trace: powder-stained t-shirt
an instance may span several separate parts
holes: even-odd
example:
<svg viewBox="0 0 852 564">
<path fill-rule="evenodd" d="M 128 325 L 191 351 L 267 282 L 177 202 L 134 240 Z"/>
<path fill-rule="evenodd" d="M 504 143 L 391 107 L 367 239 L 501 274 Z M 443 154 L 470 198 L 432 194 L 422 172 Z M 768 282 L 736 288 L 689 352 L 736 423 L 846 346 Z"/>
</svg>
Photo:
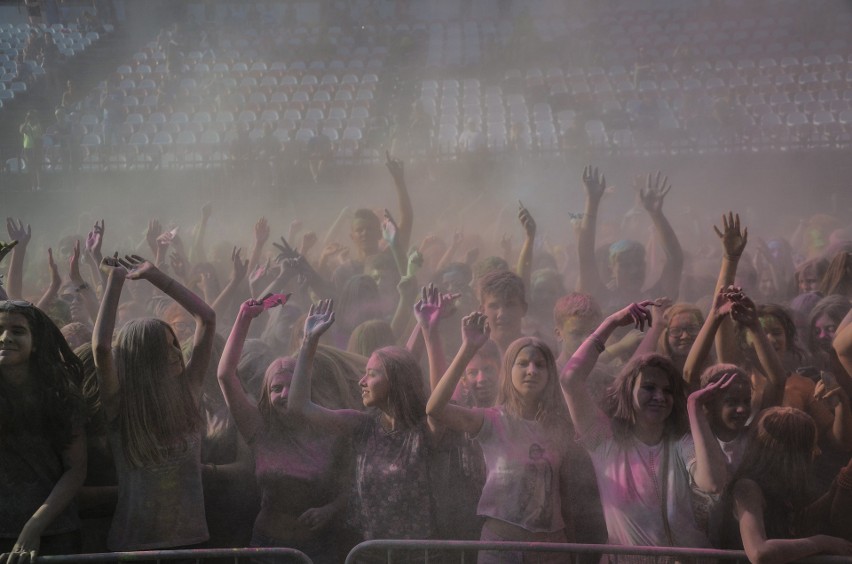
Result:
<svg viewBox="0 0 852 564">
<path fill-rule="evenodd" d="M 487 468 L 486 481 L 478 507 L 478 514 L 507 522 L 533 532 L 554 532 L 565 528 L 561 511 L 561 499 L 559 473 L 566 451 L 565 441 L 571 439 L 546 430 L 540 422 L 521 419 L 509 416 L 502 408 L 485 409 L 483 426 L 475 438 L 481 445 Z"/>
<path fill-rule="evenodd" d="M 695 467 L 695 455 L 692 437 L 688 433 L 679 439 L 665 438 L 657 445 L 646 445 L 634 437 L 619 440 L 613 436 L 609 419 L 601 413 L 600 420 L 579 440 L 590 454 L 596 473 L 608 531 L 609 543 L 634 546 L 676 546 L 701 548 L 710 546 L 707 537 L 696 525 L 691 498 L 692 473 Z M 664 526 L 662 500 L 665 492 L 665 511 L 672 535 L 671 544 Z"/>
</svg>

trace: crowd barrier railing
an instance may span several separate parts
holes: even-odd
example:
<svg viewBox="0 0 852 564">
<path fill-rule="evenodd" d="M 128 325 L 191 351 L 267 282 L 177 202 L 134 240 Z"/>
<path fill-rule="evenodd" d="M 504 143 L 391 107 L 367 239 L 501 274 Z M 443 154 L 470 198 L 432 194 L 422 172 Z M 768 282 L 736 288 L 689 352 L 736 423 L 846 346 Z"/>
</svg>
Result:
<svg viewBox="0 0 852 564">
<path fill-rule="evenodd" d="M 442 564 L 449 563 L 476 564 L 476 551 L 554 553 L 565 554 L 565 562 L 570 562 L 585 554 L 589 561 L 623 564 L 640 562 L 644 564 L 663 563 L 701 564 L 738 562 L 747 564 L 748 560 L 744 551 L 666 547 L 637 547 L 614 545 L 557 543 L 412 540 L 373 540 L 363 542 L 354 547 L 346 557 L 345 564 L 356 564 L 363 561 L 395 564 L 412 562 Z M 310 558 L 302 552 L 289 548 L 235 548 L 231 549 L 203 549 L 161 550 L 52 556 L 38 556 L 35 561 L 42 564 L 144 562 L 190 561 L 200 564 L 214 560 L 222 561 L 226 559 L 238 564 L 248 564 L 255 558 L 287 564 L 313 564 Z M 838 564 L 851 562 L 847 556 L 812 556 L 798 561 L 804 564 Z"/>
<path fill-rule="evenodd" d="M 219 549 L 197 549 L 163 550 L 87 554 L 52 556 L 38 556 L 35 562 L 46 564 L 85 563 L 150 562 L 161 562 L 180 560 L 185 562 L 192 561 L 198 564 L 202 564 L 207 561 L 228 559 L 236 564 L 250 564 L 252 558 L 272 559 L 283 564 L 313 564 L 312 560 L 303 552 L 290 548 L 243 548 Z"/>
<path fill-rule="evenodd" d="M 565 562 L 571 562 L 572 557 L 583 555 L 595 556 L 594 561 L 609 562 L 614 564 L 640 561 L 644 563 L 694 563 L 698 564 L 738 562 L 749 564 L 745 551 L 665 547 L 643 547 L 611 545 L 559 543 L 461 541 L 390 540 L 364 541 L 352 549 L 347 556 L 345 564 L 355 564 L 369 552 L 373 558 L 369 561 L 375 562 L 376 553 L 384 553 L 383 561 L 389 564 L 410 561 L 412 557 L 425 564 L 450 562 L 464 564 L 476 564 L 475 550 L 483 550 L 503 552 L 516 551 L 543 553 L 560 553 L 565 555 Z M 816 556 L 798 561 L 807 564 L 837 564 L 850 562 L 849 557 L 833 556 Z M 610 556 L 607 561 L 602 556 Z"/>
</svg>

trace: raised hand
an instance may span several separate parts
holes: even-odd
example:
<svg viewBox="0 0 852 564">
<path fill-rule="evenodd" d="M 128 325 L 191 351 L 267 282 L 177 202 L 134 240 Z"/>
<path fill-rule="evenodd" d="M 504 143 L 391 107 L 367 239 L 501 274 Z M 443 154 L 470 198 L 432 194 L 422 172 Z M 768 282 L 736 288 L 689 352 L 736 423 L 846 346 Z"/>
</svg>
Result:
<svg viewBox="0 0 852 564">
<path fill-rule="evenodd" d="M 754 302 L 745 295 L 740 294 L 739 297 L 733 298 L 729 296 L 728 299 L 732 301 L 731 314 L 732 319 L 741 325 L 748 328 L 755 328 L 759 327 L 759 320 Z"/>
<path fill-rule="evenodd" d="M 270 269 L 271 262 L 268 257 L 266 261 L 263 265 L 257 265 L 254 270 L 249 277 L 249 281 L 250 285 L 254 286 L 257 282 L 266 276 Z"/>
<path fill-rule="evenodd" d="M 202 219 L 205 221 L 209 220 L 210 217 L 212 213 L 212 205 L 210 202 L 206 202 L 202 207 L 201 209 L 202 215 Z"/>
<path fill-rule="evenodd" d="M 273 243 L 274 247 L 279 250 L 279 254 L 276 260 L 281 261 L 287 259 L 295 259 L 300 257 L 299 253 L 289 245 L 286 239 L 282 236 L 280 239 L 282 243 Z"/>
<path fill-rule="evenodd" d="M 330 328 L 334 321 L 333 300 L 322 300 L 317 304 L 312 304 L 310 308 L 305 322 L 304 331 L 304 339 L 312 341 L 318 341 L 321 336 Z"/>
<path fill-rule="evenodd" d="M 463 346 L 468 346 L 477 350 L 483 346 L 490 338 L 490 328 L 486 316 L 479 312 L 474 312 L 462 318 L 462 338 Z"/>
<path fill-rule="evenodd" d="M 23 247 L 27 245 L 30 241 L 32 232 L 31 227 L 28 223 L 24 227 L 24 223 L 19 219 L 9 217 L 7 220 L 7 230 L 9 235 L 12 240 L 16 240 Z"/>
<path fill-rule="evenodd" d="M 69 260 L 69 278 L 71 282 L 78 286 L 83 284 L 84 282 L 79 269 L 81 249 L 80 248 L 80 241 L 76 239 L 73 249 L 72 255 Z"/>
<path fill-rule="evenodd" d="M 232 251 L 231 259 L 233 267 L 232 270 L 232 280 L 236 283 L 241 282 L 246 277 L 248 269 L 248 260 L 242 260 L 240 256 L 242 248 L 234 247 Z"/>
<path fill-rule="evenodd" d="M 392 158 L 388 150 L 386 153 L 386 165 L 394 181 L 398 184 L 404 182 L 404 164 L 401 160 Z"/>
<path fill-rule="evenodd" d="M 657 171 L 656 175 L 648 174 L 643 186 L 640 176 L 636 183 L 638 189 L 640 201 L 649 214 L 657 214 L 662 213 L 662 207 L 665 197 L 671 189 L 667 176 L 662 176 L 661 172 Z"/>
<path fill-rule="evenodd" d="M 633 303 L 621 310 L 613 314 L 616 323 L 619 327 L 623 326 L 634 325 L 635 328 L 643 332 L 646 325 L 652 327 L 652 319 L 649 307 L 657 303 L 650 300 L 646 300 L 638 303 Z"/>
<path fill-rule="evenodd" d="M 301 220 L 297 219 L 293 219 L 289 225 L 287 239 L 291 240 L 295 240 L 296 237 L 301 230 L 303 225 Z"/>
<path fill-rule="evenodd" d="M 718 227 L 714 225 L 714 230 L 722 242 L 724 253 L 727 258 L 739 258 L 742 254 L 747 244 L 748 234 L 747 228 L 741 229 L 739 214 L 729 213 L 726 217 L 723 213 L 722 218 L 723 229 L 720 231 Z"/>
<path fill-rule="evenodd" d="M 162 232 L 162 227 L 158 219 L 151 219 L 149 222 L 146 234 L 146 240 L 152 252 L 156 254 L 158 247 L 158 239 Z"/>
<path fill-rule="evenodd" d="M 240 314 L 250 319 L 256 319 L 265 309 L 262 299 L 256 299 L 252 298 L 242 303 L 240 307 Z"/>
<path fill-rule="evenodd" d="M 61 286 L 61 277 L 59 273 L 58 267 L 53 257 L 52 248 L 48 248 L 48 265 L 51 277 L 51 285 L 57 287 Z"/>
<path fill-rule="evenodd" d="M 519 200 L 519 212 L 518 216 L 521 223 L 528 238 L 534 238 L 536 233 L 536 223 L 528 209 L 524 207 L 522 203 Z"/>
<path fill-rule="evenodd" d="M 736 372 L 733 372 L 722 375 L 720 379 L 707 385 L 707 386 L 694 392 L 689 396 L 689 400 L 699 405 L 708 405 L 716 399 L 721 397 L 724 392 L 733 382 L 739 376 Z"/>
<path fill-rule="evenodd" d="M 105 224 L 103 218 L 99 223 L 96 221 L 92 229 L 87 236 L 85 245 L 87 253 L 95 257 L 100 257 Z"/>
<path fill-rule="evenodd" d="M 265 217 L 261 217 L 256 223 L 254 227 L 255 243 L 257 247 L 261 247 L 268 239 L 270 234 L 270 230 L 267 221 Z"/>
<path fill-rule="evenodd" d="M 419 251 L 423 252 L 430 246 L 436 243 L 439 243 L 441 239 L 436 234 L 430 233 L 424 238 L 419 247 Z"/>
<path fill-rule="evenodd" d="M 391 247 L 395 244 L 398 231 L 398 227 L 389 210 L 385 207 L 382 222 L 382 234 L 383 238 Z"/>
<path fill-rule="evenodd" d="M 313 231 L 309 231 L 303 234 L 302 241 L 300 251 L 299 251 L 301 255 L 305 255 L 315 246 L 318 241 L 318 235 Z"/>
<path fill-rule="evenodd" d="M 424 260 L 421 252 L 416 249 L 412 249 L 407 258 L 407 271 L 406 276 L 410 277 L 414 277 L 418 271 L 422 268 Z"/>
<path fill-rule="evenodd" d="M 145 279 L 149 278 L 151 274 L 158 271 L 156 266 L 139 255 L 125 255 L 125 258 L 117 258 L 118 262 L 127 270 L 127 274 L 126 278 L 130 280 Z"/>
<path fill-rule="evenodd" d="M 607 187 L 605 175 L 600 172 L 598 168 L 589 165 L 584 168 L 582 179 L 589 199 L 595 201 L 600 201 L 606 191 Z"/>
<path fill-rule="evenodd" d="M 424 286 L 421 291 L 421 297 L 415 305 L 414 308 L 415 317 L 422 329 L 426 331 L 430 331 L 436 329 L 442 316 L 443 310 L 450 305 L 444 302 L 444 296 L 432 283 L 427 286 Z"/>
<path fill-rule="evenodd" d="M 104 257 L 101 261 L 100 268 L 105 274 L 124 279 L 127 276 L 128 270 L 120 261 L 117 252 L 111 257 Z M 51 255 L 51 262 L 52 260 L 52 253 Z"/>
<path fill-rule="evenodd" d="M 18 243 L 18 241 L 14 240 L 7 244 L 0 241 L 0 261 L 8 255 L 11 251 Z"/>
</svg>

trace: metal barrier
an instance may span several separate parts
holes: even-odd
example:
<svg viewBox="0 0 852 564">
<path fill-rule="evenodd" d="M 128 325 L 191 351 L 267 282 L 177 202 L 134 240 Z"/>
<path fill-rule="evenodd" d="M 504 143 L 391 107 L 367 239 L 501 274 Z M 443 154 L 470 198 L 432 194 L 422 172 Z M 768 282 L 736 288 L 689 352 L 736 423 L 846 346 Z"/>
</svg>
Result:
<svg viewBox="0 0 852 564">
<path fill-rule="evenodd" d="M 199 564 L 214 559 L 230 559 L 234 564 L 249 563 L 250 559 L 259 557 L 272 558 L 283 564 L 313 564 L 312 560 L 303 552 L 290 548 L 273 548 L 202 549 L 162 550 L 72 555 L 50 556 L 38 556 L 35 562 L 47 564 L 74 563 L 117 562 L 155 562 L 179 560 L 186 561 L 193 561 Z"/>
<path fill-rule="evenodd" d="M 463 564 L 475 564 L 475 558 L 466 558 L 466 553 L 481 550 L 504 552 L 511 551 L 560 553 L 566 554 L 566 562 L 570 562 L 570 557 L 584 555 L 610 556 L 609 562 L 637 562 L 670 562 L 689 563 L 736 562 L 749 563 L 744 551 L 735 551 L 707 549 L 660 547 L 644 547 L 611 545 L 556 543 L 459 541 L 390 540 L 374 540 L 362 542 L 352 549 L 345 560 L 345 564 L 356 564 L 366 551 L 384 551 L 386 555 L 385 561 L 389 564 L 396 562 L 395 558 L 403 554 L 409 557 L 413 556 L 418 552 L 422 553 L 417 561 L 439 563 L 448 554 L 457 554 L 458 558 L 451 561 Z M 847 563 L 851 560 L 847 557 L 833 556 L 815 556 L 797 561 L 808 564 L 834 564 Z"/>
</svg>

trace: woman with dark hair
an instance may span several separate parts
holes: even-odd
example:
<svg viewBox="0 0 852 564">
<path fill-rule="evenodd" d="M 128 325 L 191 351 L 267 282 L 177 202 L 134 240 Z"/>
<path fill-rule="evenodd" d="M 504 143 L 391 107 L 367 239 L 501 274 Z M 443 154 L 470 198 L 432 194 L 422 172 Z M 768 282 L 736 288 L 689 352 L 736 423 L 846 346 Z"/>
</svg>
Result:
<svg viewBox="0 0 852 564">
<path fill-rule="evenodd" d="M 626 545 L 702 547 L 709 546 L 706 536 L 696 525 L 690 493 L 693 482 L 701 492 L 720 493 L 726 484 L 727 471 L 720 453 L 706 447 L 715 441 L 704 424 L 692 431 L 701 434 L 700 441 L 689 434 L 683 380 L 671 361 L 658 354 L 642 355 L 631 360 L 624 368 L 610 391 L 606 413 L 598 409 L 587 392 L 586 381 L 604 347 L 604 343 L 616 328 L 632 324 L 641 330 L 651 318 L 647 308 L 652 302 L 633 304 L 609 316 L 584 342 L 567 363 L 561 375 L 561 384 L 580 443 L 589 451 L 596 471 L 610 543 Z"/>
<path fill-rule="evenodd" d="M 32 561 L 38 554 L 68 554 L 80 552 L 80 524 L 74 500 L 86 477 L 86 454 L 84 402 L 78 389 L 83 377 L 82 364 L 70 349 L 60 331 L 47 315 L 30 303 L 22 301 L 1 301 L 0 306 L 0 476 L 0 561 L 11 563 Z"/>
<path fill-rule="evenodd" d="M 750 445 L 719 506 L 721 523 L 717 544 L 724 548 L 745 550 L 750 562 L 766 562 L 781 563 L 794 561 L 816 554 L 828 554 L 852 556 L 852 543 L 839 538 L 818 534 L 806 537 L 820 520 L 807 510 L 811 497 L 809 489 L 812 462 L 816 449 L 816 427 L 812 419 L 802 411 L 787 407 L 775 407 L 764 411 L 753 426 Z"/>
<path fill-rule="evenodd" d="M 363 405 L 371 409 L 367 413 L 350 409 L 327 409 L 311 401 L 311 374 L 319 339 L 332 325 L 334 318 L 331 301 L 326 300 L 312 307 L 306 320 L 304 338 L 297 360 L 288 401 L 288 408 L 327 433 L 346 437 L 351 443 L 355 453 L 355 477 L 351 518 L 365 539 L 427 539 L 433 536 L 435 528 L 428 463 L 430 444 L 437 437 L 437 427 L 425 414 L 426 394 L 420 369 L 412 353 L 400 347 L 384 347 L 374 352 L 367 362 L 365 375 L 360 380 Z"/>
<path fill-rule="evenodd" d="M 252 449 L 256 475 L 261 497 L 260 511 L 255 519 L 251 542 L 254 547 L 286 546 L 303 550 L 315 563 L 336 562 L 334 535 L 340 531 L 335 523 L 346 497 L 341 495 L 342 488 L 341 477 L 348 470 L 345 444 L 339 437 L 331 436 L 297 418 L 287 404 L 296 362 L 291 358 L 280 358 L 269 364 L 256 406 L 244 390 L 236 371 L 251 321 L 266 309 L 277 306 L 282 300 L 268 298 L 264 300 L 248 300 L 242 304 L 219 364 L 218 381 L 239 432 Z M 332 382 L 331 390 L 318 400 L 322 405 L 339 406 L 346 394 L 333 384 L 338 379 L 331 377 L 322 379 Z"/>
<path fill-rule="evenodd" d="M 141 257 L 133 256 L 124 259 L 106 258 L 101 267 L 107 274 L 107 281 L 93 336 L 93 345 L 101 401 L 106 419 L 108 437 L 114 454 L 119 481 L 118 503 L 109 536 L 108 546 L 112 551 L 140 550 L 192 546 L 209 539 L 204 510 L 200 457 L 204 425 L 200 413 L 202 385 L 211 354 L 215 332 L 215 312 L 196 295 Z M 166 322 L 153 318 L 131 320 L 120 331 L 113 346 L 113 336 L 119 300 L 125 280 L 146 280 L 186 309 L 195 321 L 191 358 L 185 364 L 177 336 Z"/>
</svg>

